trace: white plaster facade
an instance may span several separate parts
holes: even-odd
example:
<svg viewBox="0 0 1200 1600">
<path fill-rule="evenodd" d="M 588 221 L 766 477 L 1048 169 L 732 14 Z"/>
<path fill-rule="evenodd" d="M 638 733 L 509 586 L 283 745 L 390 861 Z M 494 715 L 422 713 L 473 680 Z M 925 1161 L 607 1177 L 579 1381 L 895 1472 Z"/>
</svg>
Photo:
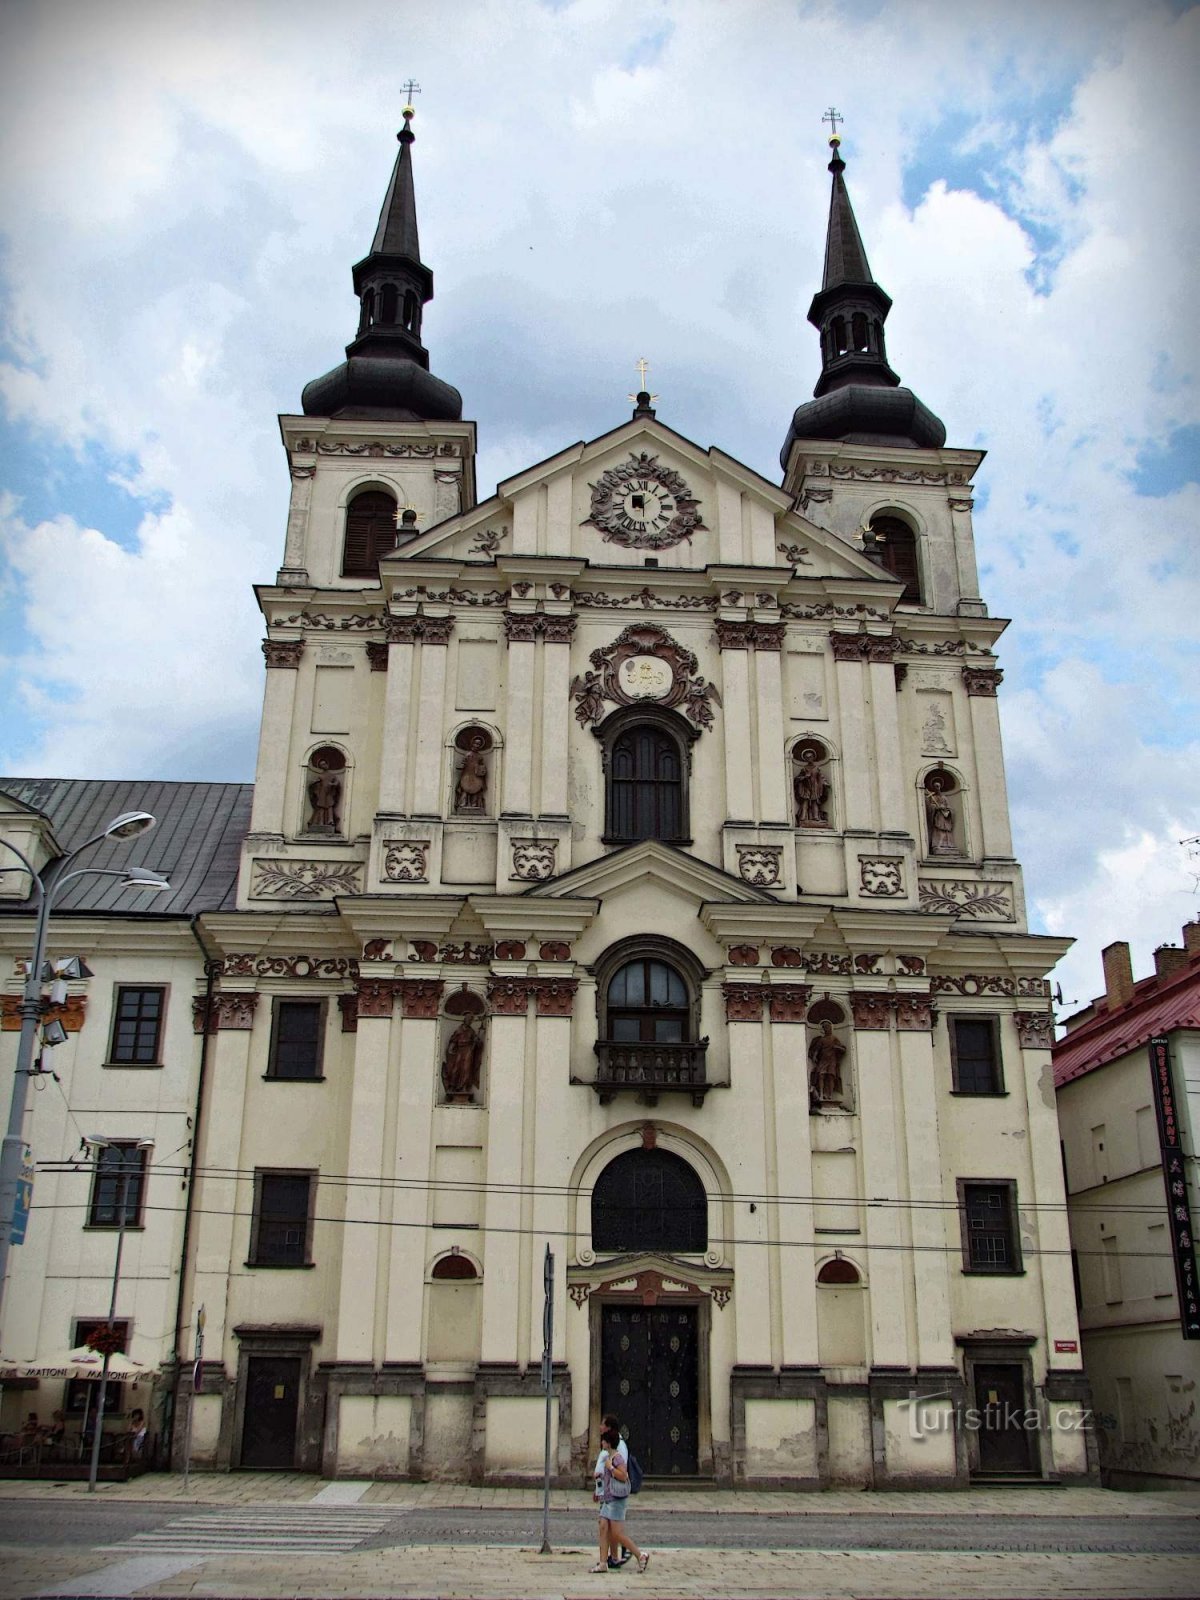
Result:
<svg viewBox="0 0 1200 1600">
<path fill-rule="evenodd" d="M 476 504 L 471 423 L 285 415 L 281 424 L 293 491 L 279 575 L 260 589 L 267 667 L 258 767 L 235 904 L 194 918 L 204 957 L 158 953 L 175 1021 L 194 1001 L 196 1030 L 129 1125 L 166 1148 L 187 1093 L 196 1095 L 187 1253 L 152 1292 L 132 1262 L 129 1293 L 161 1295 L 137 1325 L 158 1328 L 158 1358 L 192 1357 L 173 1333 L 206 1311 L 203 1392 L 193 1397 L 190 1366 L 172 1367 L 197 1466 L 263 1465 L 262 1395 L 285 1408 L 286 1463 L 329 1474 L 531 1480 L 542 1473 L 542 1271 L 546 1244 L 555 1252 L 555 1472 L 573 1479 L 592 1455 L 600 1411 L 640 1394 L 633 1446 L 652 1470 L 729 1482 L 961 1486 L 978 1470 L 1071 1479 L 1090 1472 L 1050 1057 L 1048 971 L 1066 945 L 1028 933 L 1021 873 L 1012 851 L 997 706 L 996 622 L 978 597 L 970 493 L 980 451 L 796 439 L 779 488 L 716 449 L 698 448 L 641 407 L 630 422 L 513 477 Z M 701 1195 L 689 1248 L 664 1246 L 666 1203 L 618 1249 L 596 1242 L 591 1193 L 622 1156 L 630 1173 L 680 1175 Z M 620 543 L 597 524 L 596 484 L 621 472 L 674 485 L 696 512 L 686 536 Z M 631 959 L 670 968 L 685 996 L 669 1051 L 612 1033 L 616 973 Z M 415 509 L 416 531 L 366 579 L 340 576 L 349 503 L 369 489 Z M 616 772 L 639 728 L 666 754 L 673 828 L 617 825 Z M 277 1017 L 289 1002 L 321 1002 L 319 1070 L 300 1080 L 277 1071 Z M 920 603 L 864 550 L 862 527 L 882 513 L 913 531 Z M 273 1265 L 264 1261 L 263 1183 L 308 1182 L 309 1210 Z M 1017 1468 L 967 1416 L 1007 1381 L 1027 1418 Z M 956 1020 L 986 1023 L 996 1080 L 983 1096 L 960 1090 L 950 1039 Z M 55 1280 L 78 1269 L 77 1217 L 40 1233 L 18 1270 Z M 964 1184 L 1002 1196 L 1002 1269 L 980 1270 Z M 477 1085 L 449 1094 L 441 1070 L 465 1006 L 483 1043 Z M 823 1006 L 841 1051 L 837 1092 L 815 1097 L 809 1066 Z M 61 1312 L 22 1306 L 3 1338 L 60 1342 Z M 85 1104 L 104 1031 L 91 1012 L 67 1094 Z M 90 1005 L 103 987 L 99 950 L 132 972 L 119 919 L 94 931 Z M 474 732 L 483 735 L 486 783 L 466 807 L 455 794 Z M 928 778 L 952 779 L 948 836 L 932 845 Z M 312 785 L 326 750 L 340 763 L 335 814 L 319 813 Z M 65 1155 L 71 1138 L 45 1119 L 44 1096 L 30 1115 L 36 1150 Z M 824 790 L 804 817 L 795 782 L 805 749 L 814 750 Z M 620 1339 L 645 1336 L 646 1371 L 622 1365 Z M 178 1211 L 153 1236 L 182 1247 Z M 677 1386 L 639 1392 L 652 1369 Z"/>
</svg>

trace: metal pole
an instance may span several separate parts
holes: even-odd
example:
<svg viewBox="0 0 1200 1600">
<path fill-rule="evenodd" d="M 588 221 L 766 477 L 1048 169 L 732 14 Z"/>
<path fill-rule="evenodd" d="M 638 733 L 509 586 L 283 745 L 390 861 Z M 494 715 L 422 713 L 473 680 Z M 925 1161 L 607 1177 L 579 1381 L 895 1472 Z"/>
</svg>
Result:
<svg viewBox="0 0 1200 1600">
<path fill-rule="evenodd" d="M 122 1165 L 119 1180 L 118 1231 L 108 1319 L 108 1332 L 110 1336 L 116 1311 L 117 1294 L 126 1221 L 126 1204 L 129 1172 L 124 1162 L 124 1151 L 121 1150 Z M 88 1493 L 96 1490 L 110 1357 L 111 1351 L 106 1347 L 103 1358 L 99 1397 L 97 1402 L 92 1450 L 88 1483 Z"/>
<path fill-rule="evenodd" d="M 553 1307 L 554 1257 L 547 1243 L 544 1264 L 544 1313 L 543 1320 L 544 1344 L 541 1374 L 545 1397 L 543 1536 L 540 1554 L 545 1555 L 553 1553 L 549 1540 L 549 1513 L 551 1470 L 553 1381 Z"/>
<path fill-rule="evenodd" d="M 20 1001 L 21 1028 L 6 1131 L 0 1151 L 0 1307 L 3 1302 L 18 1183 L 25 1144 L 23 1133 L 27 1095 L 41 1013 L 42 983 L 41 974 L 45 956 L 51 901 L 50 886 L 44 883 L 21 852 L 9 845 L 29 870 L 38 901 L 33 950 Z"/>
<path fill-rule="evenodd" d="M 205 1321 L 205 1309 L 203 1305 L 198 1309 L 195 1339 L 195 1354 L 193 1368 L 192 1392 L 189 1401 L 185 1431 L 183 1475 L 183 1486 L 186 1494 L 189 1486 L 190 1462 L 195 1398 L 199 1390 L 202 1374 L 203 1340 Z"/>
</svg>

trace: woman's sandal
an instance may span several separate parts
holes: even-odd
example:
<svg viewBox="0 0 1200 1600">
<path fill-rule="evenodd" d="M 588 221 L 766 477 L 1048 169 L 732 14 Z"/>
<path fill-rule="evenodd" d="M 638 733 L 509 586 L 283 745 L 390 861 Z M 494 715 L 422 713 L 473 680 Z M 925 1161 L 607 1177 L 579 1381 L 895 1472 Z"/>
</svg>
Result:
<svg viewBox="0 0 1200 1600">
<path fill-rule="evenodd" d="M 650 1558 L 650 1552 L 642 1552 L 637 1564 L 637 1570 L 639 1574 L 644 1573 L 648 1566 Z"/>
<path fill-rule="evenodd" d="M 607 1565 L 597 1563 L 587 1570 L 591 1574 L 607 1574 L 609 1569 Z"/>
</svg>

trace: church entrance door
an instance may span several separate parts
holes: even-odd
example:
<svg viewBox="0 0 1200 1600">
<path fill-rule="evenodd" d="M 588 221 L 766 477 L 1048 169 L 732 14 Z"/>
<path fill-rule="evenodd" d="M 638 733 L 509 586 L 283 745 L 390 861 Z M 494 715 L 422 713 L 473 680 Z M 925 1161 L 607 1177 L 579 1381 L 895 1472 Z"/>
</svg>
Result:
<svg viewBox="0 0 1200 1600">
<path fill-rule="evenodd" d="M 252 1356 L 248 1358 L 243 1431 L 240 1464 L 243 1468 L 293 1470 L 295 1465 L 301 1361 L 299 1357 Z"/>
<path fill-rule="evenodd" d="M 631 1448 L 647 1476 L 696 1476 L 698 1469 L 698 1351 L 699 1309 L 695 1305 L 653 1306 L 623 1304 L 603 1306 L 601 1348 L 601 1411 L 617 1413 L 628 1432 Z"/>
</svg>

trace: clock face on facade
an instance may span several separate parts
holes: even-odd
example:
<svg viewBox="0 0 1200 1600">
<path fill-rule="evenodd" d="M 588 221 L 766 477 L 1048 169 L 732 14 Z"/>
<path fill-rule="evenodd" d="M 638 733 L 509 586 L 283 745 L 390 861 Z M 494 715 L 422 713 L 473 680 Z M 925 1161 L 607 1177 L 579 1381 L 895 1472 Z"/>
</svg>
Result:
<svg viewBox="0 0 1200 1600">
<path fill-rule="evenodd" d="M 607 471 L 593 484 L 590 513 L 584 524 L 597 527 L 606 541 L 637 548 L 665 548 L 691 538 L 694 531 L 704 529 L 696 500 L 682 476 L 646 452 L 631 455 L 629 461 Z"/>
</svg>

